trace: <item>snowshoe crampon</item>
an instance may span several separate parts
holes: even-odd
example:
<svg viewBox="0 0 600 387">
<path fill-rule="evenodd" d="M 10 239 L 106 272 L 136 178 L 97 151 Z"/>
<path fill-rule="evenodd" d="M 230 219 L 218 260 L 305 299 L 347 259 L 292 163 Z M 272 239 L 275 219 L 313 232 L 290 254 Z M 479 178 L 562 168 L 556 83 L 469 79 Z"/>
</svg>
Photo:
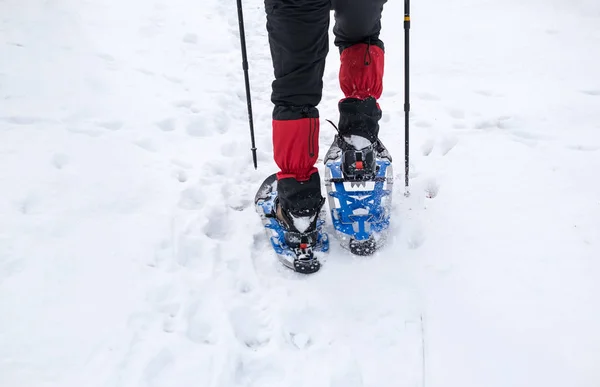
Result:
<svg viewBox="0 0 600 387">
<path fill-rule="evenodd" d="M 287 230 L 276 216 L 277 180 L 275 173 L 266 179 L 259 189 L 255 197 L 255 208 L 260 217 L 271 245 L 281 263 L 295 271 L 301 273 L 308 274 L 317 272 L 321 266 L 320 257 L 329 250 L 329 243 L 328 236 L 322 229 L 324 222 L 324 211 L 320 212 L 317 219 L 316 234 L 309 236 Z"/>
<path fill-rule="evenodd" d="M 379 140 L 369 146 L 358 150 L 344 145 L 337 136 L 325 159 L 325 184 L 333 226 L 342 246 L 354 254 L 362 256 L 371 255 L 385 244 L 390 222 L 390 217 L 393 182 L 393 171 L 391 157 Z"/>
</svg>

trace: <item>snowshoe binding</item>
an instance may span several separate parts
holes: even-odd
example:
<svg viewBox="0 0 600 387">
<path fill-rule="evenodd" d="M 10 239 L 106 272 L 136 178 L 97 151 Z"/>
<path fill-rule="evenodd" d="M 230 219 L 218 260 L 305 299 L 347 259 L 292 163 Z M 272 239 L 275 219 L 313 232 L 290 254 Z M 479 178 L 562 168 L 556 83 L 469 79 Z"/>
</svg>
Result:
<svg viewBox="0 0 600 387">
<path fill-rule="evenodd" d="M 328 236 L 322 229 L 325 214 L 322 210 L 324 199 L 313 217 L 299 218 L 282 210 L 277 199 L 277 176 L 273 174 L 265 179 L 255 197 L 255 204 L 256 210 L 260 217 L 271 245 L 277 255 L 280 262 L 298 273 L 309 274 L 317 272 L 321 266 L 320 256 L 329 251 L 329 243 Z"/>
</svg>

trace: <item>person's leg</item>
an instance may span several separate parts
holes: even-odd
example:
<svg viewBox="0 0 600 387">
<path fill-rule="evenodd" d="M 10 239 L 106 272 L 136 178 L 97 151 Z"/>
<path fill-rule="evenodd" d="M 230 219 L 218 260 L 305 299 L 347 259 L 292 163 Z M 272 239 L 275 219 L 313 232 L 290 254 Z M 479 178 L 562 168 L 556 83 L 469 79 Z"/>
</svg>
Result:
<svg viewBox="0 0 600 387">
<path fill-rule="evenodd" d="M 340 86 L 346 97 L 339 102 L 340 117 L 339 128 L 340 132 L 344 137 L 353 135 L 363 137 L 373 143 L 378 139 L 379 121 L 381 117 L 381 111 L 377 101 L 381 96 L 383 89 L 384 57 L 384 44 L 379 38 L 381 27 L 381 14 L 386 0 L 333 0 L 332 4 L 335 11 L 335 24 L 334 28 L 335 42 L 340 51 L 341 57 L 341 63 L 339 77 Z"/>
<path fill-rule="evenodd" d="M 347 48 L 360 43 L 375 45 L 383 50 L 384 46 L 383 42 L 379 39 L 381 28 L 381 18 L 383 7 L 387 0 L 332 0 L 332 6 L 335 12 L 335 23 L 334 27 L 335 43 L 341 54 Z"/>
<path fill-rule="evenodd" d="M 323 202 L 318 171 L 314 166 L 318 157 L 319 147 L 319 113 L 316 107 L 321 100 L 323 84 L 322 80 L 328 48 L 328 33 L 330 13 L 330 0 L 264 0 L 267 17 L 267 28 L 275 78 L 272 84 L 273 120 L 273 135 L 274 159 L 280 169 L 278 173 L 278 199 L 284 212 L 297 216 L 312 216 L 317 213 Z"/>
</svg>

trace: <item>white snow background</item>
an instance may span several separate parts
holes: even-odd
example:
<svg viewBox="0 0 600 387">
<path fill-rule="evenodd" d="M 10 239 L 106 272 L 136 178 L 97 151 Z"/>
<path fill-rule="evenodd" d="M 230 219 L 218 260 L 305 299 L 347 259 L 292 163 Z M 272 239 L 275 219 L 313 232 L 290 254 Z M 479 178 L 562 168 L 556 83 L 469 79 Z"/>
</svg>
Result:
<svg viewBox="0 0 600 387">
<path fill-rule="evenodd" d="M 259 164 L 257 172 L 252 167 L 235 0 L 0 0 L 0 387 L 400 387 L 599 387 L 600 383 L 600 5 L 597 0 L 413 0 L 411 50 L 412 86 L 410 198 L 403 197 L 403 1 L 389 1 L 384 8 L 382 37 L 387 47 L 380 136 L 395 158 L 396 188 L 394 193 L 393 238 L 385 249 L 371 258 L 354 258 L 335 244 L 320 273 L 307 277 L 283 269 L 269 249 L 251 200 L 261 180 L 276 169 L 272 160 L 270 87 L 272 73 L 262 0 L 244 1 Z M 321 157 L 335 132 L 323 119 L 337 120 L 339 54 L 331 44 L 321 108 Z"/>
</svg>

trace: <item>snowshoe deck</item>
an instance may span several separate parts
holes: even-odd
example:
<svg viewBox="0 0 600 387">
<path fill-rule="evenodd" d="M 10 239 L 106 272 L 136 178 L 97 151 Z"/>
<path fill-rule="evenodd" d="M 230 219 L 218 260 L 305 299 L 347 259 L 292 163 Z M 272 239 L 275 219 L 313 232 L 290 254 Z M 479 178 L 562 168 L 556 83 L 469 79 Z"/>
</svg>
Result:
<svg viewBox="0 0 600 387">
<path fill-rule="evenodd" d="M 342 246 L 354 254 L 363 256 L 372 254 L 385 244 L 389 227 L 393 182 L 393 172 L 391 158 L 381 144 L 375 144 L 382 149 L 371 149 L 371 155 L 364 150 L 352 151 L 345 150 L 335 147 L 335 141 L 325 160 L 325 182 L 332 221 L 337 237 L 340 241 Z"/>
<path fill-rule="evenodd" d="M 321 260 L 318 258 L 329 250 L 329 244 L 328 235 L 322 231 L 322 225 L 324 224 L 323 213 L 320 214 L 317 222 L 318 236 L 316 245 L 311 247 L 301 246 L 306 248 L 293 248 L 288 245 L 285 240 L 285 233 L 286 231 L 275 215 L 275 201 L 277 193 L 277 179 L 275 173 L 264 180 L 255 197 L 255 208 L 261 219 L 268 239 L 280 262 L 289 268 L 300 273 L 309 274 L 317 272 L 321 266 Z"/>
</svg>

